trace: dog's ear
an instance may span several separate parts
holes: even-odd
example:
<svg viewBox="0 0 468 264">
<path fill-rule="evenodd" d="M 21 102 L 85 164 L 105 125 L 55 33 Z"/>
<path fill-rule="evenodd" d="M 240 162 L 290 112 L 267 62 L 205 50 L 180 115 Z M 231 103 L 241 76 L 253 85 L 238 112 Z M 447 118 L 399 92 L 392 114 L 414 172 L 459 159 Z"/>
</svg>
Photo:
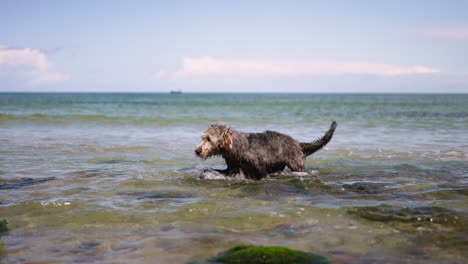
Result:
<svg viewBox="0 0 468 264">
<path fill-rule="evenodd" d="M 221 135 L 221 146 L 224 148 L 228 149 L 232 149 L 233 142 L 232 137 L 232 133 L 233 133 L 228 127 Z"/>
</svg>

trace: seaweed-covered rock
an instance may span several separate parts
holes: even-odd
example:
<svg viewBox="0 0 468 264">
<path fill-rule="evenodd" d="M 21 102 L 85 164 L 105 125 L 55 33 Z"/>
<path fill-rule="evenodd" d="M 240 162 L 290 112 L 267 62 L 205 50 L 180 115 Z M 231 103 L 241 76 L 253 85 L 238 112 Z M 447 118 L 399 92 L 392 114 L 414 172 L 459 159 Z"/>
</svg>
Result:
<svg viewBox="0 0 468 264">
<path fill-rule="evenodd" d="M 331 263 L 328 259 L 322 256 L 290 249 L 285 247 L 273 246 L 252 246 L 244 245 L 232 248 L 225 252 L 214 258 L 210 259 L 208 263 L 217 263 L 232 264 L 237 263 L 248 264 L 253 263 L 257 264 L 261 263 L 278 264 L 288 263 L 305 264 L 324 264 Z"/>
<path fill-rule="evenodd" d="M 413 222 L 426 223 L 433 223 L 451 226 L 458 229 L 466 228 L 467 220 L 462 216 L 451 210 L 440 207 L 433 207 L 429 206 L 425 207 L 407 208 L 392 207 L 390 206 L 383 205 L 381 206 L 360 207 L 347 211 L 349 213 L 368 220 L 375 221 L 389 222 L 393 221 L 398 222 L 405 222 L 409 223 Z"/>
<path fill-rule="evenodd" d="M 0 223 L 0 236 L 8 232 L 8 225 L 7 227 L 8 222 L 5 220 L 1 220 Z"/>
</svg>

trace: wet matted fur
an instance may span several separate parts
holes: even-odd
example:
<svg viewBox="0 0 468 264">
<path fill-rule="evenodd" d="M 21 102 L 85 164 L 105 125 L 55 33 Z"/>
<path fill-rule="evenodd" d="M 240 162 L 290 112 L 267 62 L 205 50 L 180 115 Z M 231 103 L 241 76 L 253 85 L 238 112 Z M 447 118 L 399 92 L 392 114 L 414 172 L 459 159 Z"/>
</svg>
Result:
<svg viewBox="0 0 468 264">
<path fill-rule="evenodd" d="M 336 128 L 337 124 L 334 120 L 329 129 L 323 137 L 311 143 L 301 143 L 287 135 L 273 131 L 266 131 L 262 133 L 247 133 L 236 131 L 225 125 L 221 124 L 212 124 L 202 135 L 202 140 L 195 150 L 196 155 L 203 159 L 213 156 L 219 156 L 223 157 L 228 167 L 224 170 L 215 170 L 228 177 L 235 177 L 242 175 L 249 179 L 261 179 L 272 173 L 282 171 L 286 166 L 292 171 L 304 171 L 304 160 L 308 156 L 324 147 L 331 139 Z"/>
</svg>

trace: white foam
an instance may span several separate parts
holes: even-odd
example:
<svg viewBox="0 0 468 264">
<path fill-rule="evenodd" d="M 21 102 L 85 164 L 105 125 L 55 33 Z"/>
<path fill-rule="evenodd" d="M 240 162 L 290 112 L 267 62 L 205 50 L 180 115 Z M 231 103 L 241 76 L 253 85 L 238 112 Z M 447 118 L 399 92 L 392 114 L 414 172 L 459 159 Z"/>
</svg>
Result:
<svg viewBox="0 0 468 264">
<path fill-rule="evenodd" d="M 204 169 L 199 176 L 199 179 L 214 180 L 245 180 L 246 178 L 243 172 L 241 171 L 240 173 L 233 175 L 227 175 L 215 170 L 211 169 Z"/>
</svg>

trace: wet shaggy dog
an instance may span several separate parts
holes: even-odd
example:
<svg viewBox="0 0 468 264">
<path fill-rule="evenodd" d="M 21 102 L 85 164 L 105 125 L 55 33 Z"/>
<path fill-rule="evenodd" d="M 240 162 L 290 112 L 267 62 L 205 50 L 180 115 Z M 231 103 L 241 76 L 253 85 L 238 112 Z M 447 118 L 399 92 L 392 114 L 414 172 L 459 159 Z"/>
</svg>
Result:
<svg viewBox="0 0 468 264">
<path fill-rule="evenodd" d="M 262 133 L 247 133 L 236 131 L 225 125 L 219 124 L 211 125 L 202 135 L 202 140 L 195 150 L 196 155 L 203 159 L 206 159 L 212 156 L 222 156 L 226 162 L 227 166 L 226 170 L 216 170 L 216 172 L 229 177 L 236 177 L 240 175 L 246 178 L 258 180 L 267 177 L 269 173 L 279 172 L 288 167 L 291 171 L 298 172 L 304 171 L 304 160 L 308 156 L 324 147 L 331 139 L 336 128 L 337 124 L 333 121 L 330 128 L 322 138 L 310 143 L 301 143 L 287 135 L 272 131 L 266 131 Z"/>
</svg>

